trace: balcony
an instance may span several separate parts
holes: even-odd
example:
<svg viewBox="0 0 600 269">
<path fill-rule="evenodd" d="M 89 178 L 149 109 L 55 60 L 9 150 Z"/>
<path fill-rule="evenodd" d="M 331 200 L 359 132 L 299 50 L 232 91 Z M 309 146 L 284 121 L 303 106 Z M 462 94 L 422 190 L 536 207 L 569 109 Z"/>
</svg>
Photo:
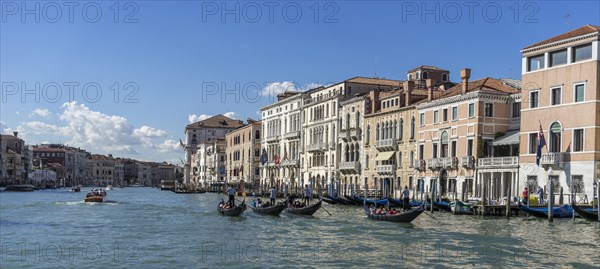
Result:
<svg viewBox="0 0 600 269">
<path fill-rule="evenodd" d="M 377 173 L 380 174 L 390 175 L 394 173 L 395 167 L 395 165 L 378 165 L 377 168 Z"/>
<path fill-rule="evenodd" d="M 350 130 L 348 129 L 342 129 L 341 131 L 340 129 L 339 138 L 341 139 L 345 142 L 347 142 L 351 139 L 350 136 Z"/>
<path fill-rule="evenodd" d="M 356 161 L 351 161 L 349 162 L 341 162 L 339 165 L 339 169 L 341 173 L 352 173 L 352 174 L 356 173 L 360 173 L 360 162 Z"/>
<path fill-rule="evenodd" d="M 437 158 L 429 159 L 427 162 L 427 168 L 433 170 L 435 170 L 441 168 L 452 169 L 456 169 L 458 166 L 458 158 L 456 157 L 445 157 L 443 158 Z"/>
<path fill-rule="evenodd" d="M 273 135 L 265 137 L 265 141 L 268 143 L 270 143 L 277 142 L 279 139 L 279 135 Z"/>
<path fill-rule="evenodd" d="M 412 165 L 413 169 L 414 168 L 421 171 L 425 170 L 425 160 L 419 159 L 415 159 Z"/>
<path fill-rule="evenodd" d="M 299 166 L 300 162 L 299 160 L 286 160 L 282 162 L 282 166 Z"/>
<path fill-rule="evenodd" d="M 351 139 L 356 140 L 360 140 L 362 133 L 362 132 L 361 128 L 354 128 L 350 130 L 350 135 Z"/>
<path fill-rule="evenodd" d="M 375 145 L 378 150 L 385 151 L 395 150 L 396 148 L 396 140 L 395 138 L 391 138 L 389 139 L 385 139 L 376 141 L 376 145 Z"/>
<path fill-rule="evenodd" d="M 290 139 L 299 138 L 300 136 L 300 131 L 290 131 L 292 132 L 285 133 L 283 137 L 286 139 Z"/>
<path fill-rule="evenodd" d="M 328 144 L 326 143 L 314 143 L 306 146 L 306 150 L 309 152 L 321 152 L 327 150 Z"/>
<path fill-rule="evenodd" d="M 509 157 L 501 157 L 479 158 L 478 161 L 478 165 L 477 163 L 478 168 L 514 168 L 518 167 L 519 163 L 519 160 L 517 156 L 513 156 Z"/>
<path fill-rule="evenodd" d="M 554 152 L 556 153 L 552 153 L 542 154 L 540 160 L 540 164 L 545 165 L 559 165 L 562 161 L 563 163 L 563 157 L 564 157 L 562 152 Z"/>
<path fill-rule="evenodd" d="M 472 156 L 462 156 L 461 159 L 461 164 L 463 167 L 470 168 L 474 168 L 475 166 L 475 158 Z"/>
</svg>

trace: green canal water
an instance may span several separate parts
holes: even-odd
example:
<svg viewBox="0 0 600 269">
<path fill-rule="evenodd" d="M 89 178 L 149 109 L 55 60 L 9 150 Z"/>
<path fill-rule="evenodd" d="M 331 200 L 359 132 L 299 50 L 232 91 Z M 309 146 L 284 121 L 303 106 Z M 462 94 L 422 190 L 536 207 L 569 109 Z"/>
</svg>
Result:
<svg viewBox="0 0 600 269">
<path fill-rule="evenodd" d="M 297 267 L 330 268 L 510 268 L 518 267 L 539 268 L 600 268 L 600 225 L 580 219 L 572 220 L 557 219 L 552 223 L 539 219 L 460 216 L 436 212 L 433 217 L 423 214 L 411 224 L 403 224 L 373 221 L 365 218 L 360 207 L 326 205 L 319 211 L 312 218 L 283 214 L 279 217 L 263 216 L 248 210 L 239 217 L 225 217 L 217 214 L 216 207 L 221 198 L 215 194 L 180 194 L 148 188 L 124 188 L 108 191 L 107 203 L 89 204 L 82 202 L 86 189 L 79 193 L 72 193 L 65 190 L 51 190 L 28 193 L 0 193 L 0 268 L 81 268 L 85 267 L 108 268 L 293 268 Z"/>
</svg>

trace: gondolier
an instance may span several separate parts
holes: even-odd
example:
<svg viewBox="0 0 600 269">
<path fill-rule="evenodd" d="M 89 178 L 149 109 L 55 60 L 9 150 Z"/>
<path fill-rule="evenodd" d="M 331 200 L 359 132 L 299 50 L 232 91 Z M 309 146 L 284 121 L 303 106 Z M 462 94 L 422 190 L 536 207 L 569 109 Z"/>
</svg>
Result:
<svg viewBox="0 0 600 269">
<path fill-rule="evenodd" d="M 403 208 L 404 212 L 405 212 L 410 209 L 410 192 L 407 186 L 404 187 L 406 188 L 402 191 L 403 203 Z"/>
<path fill-rule="evenodd" d="M 235 205 L 235 196 L 236 190 L 234 186 L 232 184 L 226 191 L 227 195 L 228 193 L 228 199 L 229 197 L 228 204 L 231 206 L 229 207 L 234 207 Z"/>
<path fill-rule="evenodd" d="M 308 206 L 310 203 L 310 197 L 312 196 L 312 192 L 310 188 L 309 189 L 307 183 L 302 191 L 303 197 L 303 202 Z"/>
<path fill-rule="evenodd" d="M 270 190 L 270 201 L 271 205 L 275 205 L 275 200 L 277 195 L 277 191 L 273 185 Z"/>
</svg>

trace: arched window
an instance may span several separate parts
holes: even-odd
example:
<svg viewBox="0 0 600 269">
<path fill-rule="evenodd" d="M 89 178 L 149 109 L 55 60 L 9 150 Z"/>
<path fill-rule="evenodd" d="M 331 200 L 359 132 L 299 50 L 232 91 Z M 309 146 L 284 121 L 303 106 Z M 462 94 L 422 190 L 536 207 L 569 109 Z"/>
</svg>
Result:
<svg viewBox="0 0 600 269">
<path fill-rule="evenodd" d="M 416 72 L 416 80 L 420 80 L 420 72 Z"/>
<path fill-rule="evenodd" d="M 550 146 L 549 151 L 552 152 L 561 152 L 561 140 L 562 127 L 560 123 L 556 122 L 554 122 L 551 126 L 549 131 L 550 135 Z"/>
<path fill-rule="evenodd" d="M 399 136 L 398 136 L 400 141 L 404 140 L 403 139 L 403 120 L 401 117 L 399 124 Z"/>
<path fill-rule="evenodd" d="M 255 132 L 255 139 L 260 139 L 260 132 L 261 131 L 257 130 Z"/>
<path fill-rule="evenodd" d="M 398 137 L 397 132 L 398 131 L 397 122 L 398 121 L 394 120 L 393 129 L 392 131 L 393 135 L 392 134 L 393 138 L 397 138 Z"/>
<path fill-rule="evenodd" d="M 407 76 L 407 80 L 412 80 L 413 79 L 412 74 L 408 74 Z"/>
<path fill-rule="evenodd" d="M 356 111 L 355 120 L 355 127 L 358 128 L 360 127 L 360 112 L 358 111 Z"/>
<path fill-rule="evenodd" d="M 348 143 L 345 147 L 345 161 L 348 162 L 349 160 L 349 155 L 350 149 Z"/>
<path fill-rule="evenodd" d="M 414 163 L 414 151 L 410 151 L 409 160 L 411 165 L 412 164 Z"/>
<path fill-rule="evenodd" d="M 441 150 L 441 157 L 443 158 L 449 156 L 448 153 L 448 132 L 444 131 L 444 133 L 443 131 L 440 138 Z"/>
<path fill-rule="evenodd" d="M 357 161 L 361 160 L 358 158 L 360 157 L 359 152 L 359 146 L 357 143 L 355 146 L 355 161 L 359 162 Z"/>
<path fill-rule="evenodd" d="M 345 129 L 349 129 L 350 127 L 350 115 L 351 114 L 347 113 L 346 118 L 346 124 Z"/>
<path fill-rule="evenodd" d="M 354 156 L 355 158 L 354 154 L 355 150 L 354 144 L 351 144 L 350 147 L 350 161 L 355 161 Z"/>
<path fill-rule="evenodd" d="M 366 136 L 366 144 L 369 144 L 370 142 L 370 125 L 367 125 Z"/>
<path fill-rule="evenodd" d="M 379 141 L 380 139 L 380 125 L 381 124 L 377 123 L 376 130 L 376 141 Z"/>
<path fill-rule="evenodd" d="M 448 76 L 445 72 L 443 75 L 442 73 L 442 81 L 448 81 Z"/>
<path fill-rule="evenodd" d="M 398 167 L 402 167 L 402 153 L 403 152 L 399 151 L 397 153 L 397 165 Z"/>
<path fill-rule="evenodd" d="M 422 77 L 424 79 L 428 79 L 428 73 L 427 72 L 423 72 Z"/>
</svg>

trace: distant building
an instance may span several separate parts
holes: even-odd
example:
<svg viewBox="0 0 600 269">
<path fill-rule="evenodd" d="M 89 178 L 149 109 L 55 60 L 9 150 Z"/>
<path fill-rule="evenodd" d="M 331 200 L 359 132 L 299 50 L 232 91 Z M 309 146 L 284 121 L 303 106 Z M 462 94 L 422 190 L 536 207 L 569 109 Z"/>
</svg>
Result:
<svg viewBox="0 0 600 269">
<path fill-rule="evenodd" d="M 4 135 L 0 134 L 0 185 L 23 183 L 29 183 L 32 166 L 32 157 L 31 150 L 25 143 L 25 141 L 17 137 L 18 133 L 16 132 L 12 135 Z"/>
<path fill-rule="evenodd" d="M 219 114 L 210 118 L 187 125 L 185 129 L 186 137 L 185 145 L 186 155 L 186 162 L 184 166 L 184 184 L 190 188 L 196 188 L 198 183 L 197 181 L 193 181 L 192 168 L 192 155 L 197 153 L 198 145 L 206 143 L 213 143 L 218 139 L 225 139 L 225 135 L 229 132 L 234 130 L 244 125 L 242 121 L 233 119 Z"/>
<path fill-rule="evenodd" d="M 261 121 L 256 121 L 248 118 L 248 124 L 226 134 L 226 157 L 227 161 L 225 166 L 227 182 L 246 186 L 248 188 L 258 187 L 260 180 L 260 164 L 261 142 L 261 136 L 262 128 Z"/>
<path fill-rule="evenodd" d="M 110 155 L 108 156 L 98 154 L 94 154 L 90 157 L 93 163 L 92 172 L 93 184 L 97 186 L 101 186 L 114 185 L 115 161 Z"/>
</svg>

